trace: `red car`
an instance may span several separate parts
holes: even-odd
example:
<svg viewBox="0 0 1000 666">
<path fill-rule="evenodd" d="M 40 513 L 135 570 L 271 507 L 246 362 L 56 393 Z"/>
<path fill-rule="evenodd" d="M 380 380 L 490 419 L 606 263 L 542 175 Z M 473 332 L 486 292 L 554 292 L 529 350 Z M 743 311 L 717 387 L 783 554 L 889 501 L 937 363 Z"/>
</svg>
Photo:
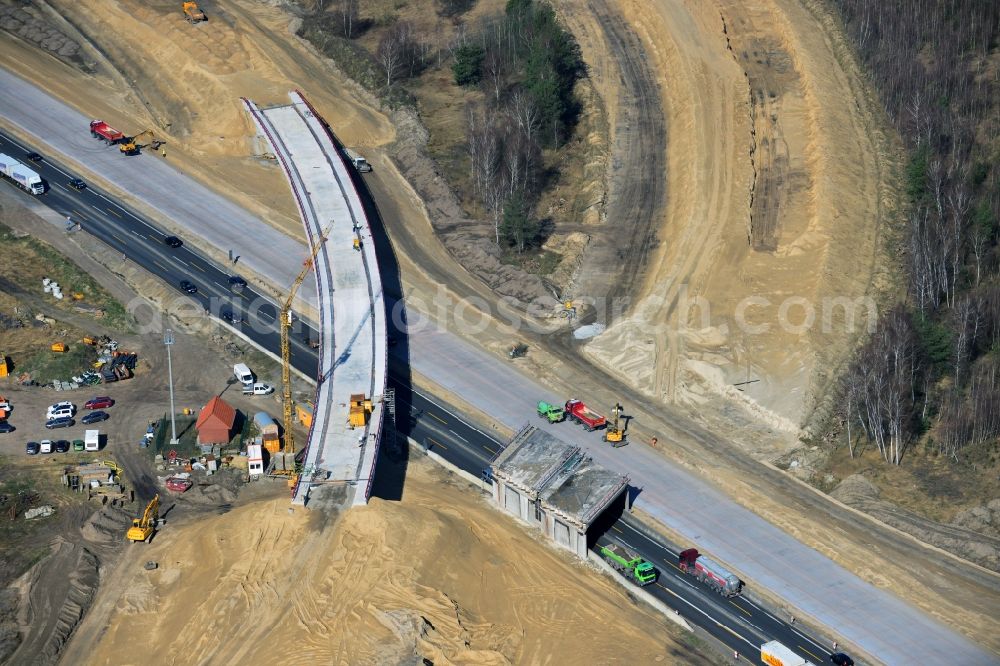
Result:
<svg viewBox="0 0 1000 666">
<path fill-rule="evenodd" d="M 114 405 L 114 400 L 109 397 L 95 397 L 85 403 L 84 408 L 89 410 L 102 409 L 110 407 Z"/>
<path fill-rule="evenodd" d="M 176 477 L 171 477 L 166 480 L 165 484 L 168 490 L 180 493 L 183 493 L 189 489 L 194 483 L 188 478 Z"/>
</svg>

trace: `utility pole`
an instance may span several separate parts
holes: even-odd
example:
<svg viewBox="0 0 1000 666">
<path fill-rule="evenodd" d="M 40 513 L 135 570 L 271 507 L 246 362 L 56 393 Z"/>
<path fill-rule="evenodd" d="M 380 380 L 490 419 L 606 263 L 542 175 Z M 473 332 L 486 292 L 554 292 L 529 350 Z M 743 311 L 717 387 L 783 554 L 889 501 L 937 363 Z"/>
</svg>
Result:
<svg viewBox="0 0 1000 666">
<path fill-rule="evenodd" d="M 172 329 L 166 329 L 164 336 L 164 343 L 166 347 L 168 364 L 168 380 L 170 400 L 171 439 L 170 446 L 175 447 L 177 444 L 175 417 L 175 407 L 172 374 L 171 347 L 175 344 Z"/>
</svg>

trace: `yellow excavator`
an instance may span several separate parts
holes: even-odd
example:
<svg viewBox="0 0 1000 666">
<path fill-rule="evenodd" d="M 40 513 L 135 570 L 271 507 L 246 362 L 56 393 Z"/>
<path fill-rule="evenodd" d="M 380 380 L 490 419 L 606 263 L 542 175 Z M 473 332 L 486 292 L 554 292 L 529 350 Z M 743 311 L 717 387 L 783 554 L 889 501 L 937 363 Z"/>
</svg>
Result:
<svg viewBox="0 0 1000 666">
<path fill-rule="evenodd" d="M 620 426 L 620 418 L 624 408 L 617 402 L 612 412 L 613 416 L 613 423 L 607 427 L 604 434 L 604 440 L 613 444 L 620 444 L 624 442 L 625 438 L 625 429 Z"/>
<path fill-rule="evenodd" d="M 132 137 L 126 142 L 119 145 L 120 152 L 124 155 L 135 155 L 139 154 L 142 148 L 150 147 L 154 150 L 158 149 L 165 142 L 156 138 L 153 129 L 148 129 Z M 146 140 L 148 143 L 141 143 Z"/>
<path fill-rule="evenodd" d="M 148 504 L 141 518 L 133 519 L 132 525 L 127 532 L 126 536 L 128 540 L 134 543 L 140 541 L 148 541 L 154 533 L 159 516 L 158 514 L 159 504 L 159 495 L 157 494 Z"/>
<path fill-rule="evenodd" d="M 185 19 L 190 23 L 194 24 L 202 21 L 206 21 L 207 17 L 199 7 L 197 3 L 192 1 L 186 1 L 182 3 L 182 9 Z"/>
</svg>

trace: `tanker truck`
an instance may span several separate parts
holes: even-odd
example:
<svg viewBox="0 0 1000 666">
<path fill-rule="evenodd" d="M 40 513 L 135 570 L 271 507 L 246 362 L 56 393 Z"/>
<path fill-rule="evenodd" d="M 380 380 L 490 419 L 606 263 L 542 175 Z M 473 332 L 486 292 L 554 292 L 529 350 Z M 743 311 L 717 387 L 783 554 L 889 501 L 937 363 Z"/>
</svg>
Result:
<svg viewBox="0 0 1000 666">
<path fill-rule="evenodd" d="M 691 548 L 681 552 L 678 557 L 678 567 L 681 571 L 693 576 L 723 596 L 730 597 L 739 595 L 744 583 L 735 575 L 720 565 L 700 554 L 697 549 Z"/>
</svg>

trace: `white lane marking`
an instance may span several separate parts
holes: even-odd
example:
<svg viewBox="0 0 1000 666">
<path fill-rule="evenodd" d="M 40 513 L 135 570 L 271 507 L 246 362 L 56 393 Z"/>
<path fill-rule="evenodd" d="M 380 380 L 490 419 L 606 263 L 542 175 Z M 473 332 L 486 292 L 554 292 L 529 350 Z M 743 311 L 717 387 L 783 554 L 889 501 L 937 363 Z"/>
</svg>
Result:
<svg viewBox="0 0 1000 666">
<path fill-rule="evenodd" d="M 457 433 L 453 430 L 449 429 L 449 433 L 450 432 L 457 438 L 461 440 L 466 443 L 468 443 L 468 440 Z"/>
</svg>

